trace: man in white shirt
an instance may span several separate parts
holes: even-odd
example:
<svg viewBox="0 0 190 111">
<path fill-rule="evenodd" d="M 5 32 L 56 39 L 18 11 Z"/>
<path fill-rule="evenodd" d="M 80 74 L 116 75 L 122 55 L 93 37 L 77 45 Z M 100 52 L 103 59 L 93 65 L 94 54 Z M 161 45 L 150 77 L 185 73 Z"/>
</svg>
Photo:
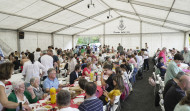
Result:
<svg viewBox="0 0 190 111">
<path fill-rule="evenodd" d="M 183 52 L 184 61 L 185 63 L 190 64 L 190 52 L 187 47 L 184 47 L 184 54 Z"/>
<path fill-rule="evenodd" d="M 149 56 L 149 53 L 148 55 L 147 49 L 146 49 L 141 50 L 145 53 L 143 53 L 144 65 L 144 70 L 150 71 L 149 70 L 149 60 L 148 62 L 149 58 L 148 60 Z"/>
<path fill-rule="evenodd" d="M 134 54 L 136 58 L 138 67 L 138 70 L 143 64 L 143 59 L 141 55 L 140 54 L 139 52 L 138 56 L 136 52 Z"/>
<path fill-rule="evenodd" d="M 72 108 L 70 107 L 71 97 L 70 93 L 66 90 L 62 90 L 57 94 L 56 99 L 56 103 L 60 111 L 80 111 L 78 109 L 74 108 Z"/>
<path fill-rule="evenodd" d="M 46 69 L 47 70 L 51 68 L 53 68 L 53 59 L 52 54 L 53 56 L 52 51 L 48 51 L 48 53 L 42 56 L 41 59 L 41 63 Z M 46 79 L 48 74 L 47 75 L 47 71 L 46 71 L 43 76 L 43 80 L 45 80 Z M 44 53 L 45 53 L 45 52 L 44 51 Z"/>
</svg>

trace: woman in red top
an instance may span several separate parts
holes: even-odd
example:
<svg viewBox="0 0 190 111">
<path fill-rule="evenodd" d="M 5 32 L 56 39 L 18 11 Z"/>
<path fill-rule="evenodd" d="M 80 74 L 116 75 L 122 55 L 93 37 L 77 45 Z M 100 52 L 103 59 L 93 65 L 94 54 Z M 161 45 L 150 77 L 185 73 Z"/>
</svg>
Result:
<svg viewBox="0 0 190 111">
<path fill-rule="evenodd" d="M 86 76 L 90 77 L 91 67 L 92 69 L 92 63 L 87 63 L 87 68 L 86 66 L 83 70 L 82 76 Z"/>
</svg>

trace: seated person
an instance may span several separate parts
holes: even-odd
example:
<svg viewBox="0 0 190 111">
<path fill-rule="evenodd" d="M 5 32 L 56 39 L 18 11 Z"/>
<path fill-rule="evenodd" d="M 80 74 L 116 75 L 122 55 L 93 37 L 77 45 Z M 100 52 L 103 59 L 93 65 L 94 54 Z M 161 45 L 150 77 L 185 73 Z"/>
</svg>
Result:
<svg viewBox="0 0 190 111">
<path fill-rule="evenodd" d="M 108 86 L 106 89 L 107 92 L 109 92 L 114 89 L 113 81 L 112 77 L 113 78 L 114 75 L 115 77 L 115 74 L 112 70 L 112 66 L 109 64 L 105 64 L 103 68 L 104 70 L 101 74 L 101 82 L 102 86 Z M 105 81 L 103 77 L 104 73 L 105 74 L 109 76 L 107 80 Z"/>
<path fill-rule="evenodd" d="M 176 105 L 174 111 L 190 111 L 190 90 L 187 90 L 186 92 L 186 96 Z"/>
<path fill-rule="evenodd" d="M 85 67 L 83 71 L 82 76 L 86 76 L 90 77 L 91 67 L 92 69 L 92 63 L 90 61 L 88 64 L 87 62 L 87 67 Z"/>
<path fill-rule="evenodd" d="M 50 88 L 54 87 L 58 93 L 59 90 L 60 92 L 60 90 L 62 86 L 61 84 L 60 86 L 58 79 L 56 77 L 56 70 L 54 68 L 50 68 L 47 72 L 48 73 L 48 77 L 44 80 L 43 84 L 43 88 L 45 92 L 49 92 Z"/>
<path fill-rule="evenodd" d="M 176 76 L 179 72 L 183 72 L 178 66 L 177 64 L 180 64 L 183 60 L 184 59 L 182 55 L 178 54 L 175 54 L 174 59 L 172 62 L 171 61 L 167 67 L 166 73 L 165 74 L 164 83 L 166 84 L 168 80 L 173 79 L 175 76 L 176 78 Z"/>
<path fill-rule="evenodd" d="M 115 100 L 115 97 L 118 96 L 119 96 L 123 93 L 124 89 L 124 84 L 123 79 L 121 75 L 117 75 L 113 77 L 113 79 L 114 89 L 111 91 L 110 92 L 104 91 L 104 96 L 106 97 L 102 100 L 105 106 L 108 102 L 109 100 L 110 102 L 110 104 L 113 105 Z"/>
<path fill-rule="evenodd" d="M 86 66 L 87 68 L 87 60 L 88 59 L 84 58 L 83 57 L 81 67 L 82 71 Z"/>
<path fill-rule="evenodd" d="M 45 95 L 44 97 L 44 92 L 43 92 L 41 87 L 39 86 L 40 82 L 39 78 L 38 77 L 34 77 L 30 79 L 30 84 L 32 87 L 34 92 L 37 97 L 38 100 L 44 99 Z"/>
<path fill-rule="evenodd" d="M 79 87 L 84 90 L 85 85 L 89 82 L 85 79 L 84 78 L 80 78 L 79 81 Z"/>
<path fill-rule="evenodd" d="M 165 95 L 164 100 L 164 105 L 165 111 L 173 111 L 175 107 L 181 100 L 185 95 L 185 91 L 190 88 L 189 83 L 190 85 L 190 76 L 184 75 L 182 76 L 181 77 L 178 83 L 176 84 L 178 85 L 174 85 L 171 87 L 170 88 Z"/>
<path fill-rule="evenodd" d="M 66 90 L 62 90 L 58 93 L 57 94 L 56 99 L 56 103 L 59 109 L 59 111 L 79 111 L 79 110 L 75 108 L 71 108 L 70 105 L 71 101 L 71 97 L 70 93 Z"/>
<path fill-rule="evenodd" d="M 166 72 L 166 68 L 167 69 L 164 63 L 164 61 L 163 57 L 160 57 L 158 60 L 157 69 L 158 67 L 160 71 L 160 75 L 163 79 Z"/>
<path fill-rule="evenodd" d="M 70 77 L 70 84 L 74 84 L 74 82 L 79 80 L 79 74 L 81 70 L 81 65 L 77 64 L 75 67 L 75 71 L 71 72 Z"/>
<path fill-rule="evenodd" d="M 103 105 L 102 101 L 97 98 L 96 96 L 96 92 L 97 88 L 96 84 L 92 82 L 88 82 L 85 86 L 86 98 L 83 103 L 81 103 L 78 109 L 81 111 L 103 111 Z"/>
<path fill-rule="evenodd" d="M 27 90 L 29 91 L 25 91 L 25 88 L 24 81 L 16 81 L 18 82 L 14 82 L 13 85 L 13 92 L 8 96 L 8 100 L 14 102 L 18 103 L 22 102 L 21 103 L 26 105 L 26 104 L 30 105 L 29 104 L 35 103 L 37 102 L 37 98 L 34 92 L 33 91 L 32 87 L 28 87 Z M 16 111 L 16 109 L 7 109 L 7 111 Z"/>
<path fill-rule="evenodd" d="M 177 85 L 177 83 L 178 83 L 181 76 L 186 74 L 183 72 L 179 72 L 176 77 L 172 79 L 167 82 L 164 88 L 163 95 L 164 98 L 165 96 L 165 95 L 172 85 Z"/>
</svg>

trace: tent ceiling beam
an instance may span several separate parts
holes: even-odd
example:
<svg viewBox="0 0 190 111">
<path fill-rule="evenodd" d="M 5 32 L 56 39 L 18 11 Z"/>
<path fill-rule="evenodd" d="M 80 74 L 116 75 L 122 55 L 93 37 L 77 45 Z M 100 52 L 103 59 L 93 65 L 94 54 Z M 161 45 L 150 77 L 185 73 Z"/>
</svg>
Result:
<svg viewBox="0 0 190 111">
<path fill-rule="evenodd" d="M 87 29 L 74 34 L 74 36 L 78 35 L 79 34 L 87 31 L 95 28 L 102 25 L 113 21 L 121 17 L 120 15 L 119 17 L 117 17 L 111 20 L 105 22 L 97 25 L 89 28 Z"/>
<path fill-rule="evenodd" d="M 100 15 L 109 11 L 111 9 L 107 9 L 103 11 L 102 11 L 91 16 L 83 19 L 70 25 L 66 27 L 64 27 L 60 29 L 59 29 L 56 31 L 55 31 L 51 33 L 56 33 L 62 31 L 71 27 L 74 27 L 76 25 L 86 21 Z"/>
<path fill-rule="evenodd" d="M 170 27 L 164 26 L 157 24 L 146 21 L 142 20 L 142 22 L 152 25 L 162 27 L 169 29 L 176 30 L 176 31 L 185 32 L 182 30 Z M 138 21 L 141 22 L 141 21 L 137 19 L 124 16 L 121 17 L 123 17 L 134 21 Z"/>
<path fill-rule="evenodd" d="M 170 11 L 170 7 L 168 7 L 157 5 L 152 4 L 143 2 L 135 1 L 133 0 L 128 1 L 133 4 L 147 7 L 158 9 L 168 11 Z M 183 14 L 188 15 L 190 15 L 190 12 L 188 11 L 181 10 L 172 8 L 171 11 L 172 12 Z M 127 2 L 126 0 L 125 2 Z M 122 1 L 123 1 L 124 0 L 122 0 Z"/>
<path fill-rule="evenodd" d="M 140 15 L 138 16 L 142 17 L 154 20 L 164 22 L 165 20 L 163 19 L 158 18 L 145 15 L 137 13 L 137 15 Z M 190 25 L 188 25 L 176 22 L 168 20 L 166 20 L 166 22 L 167 23 L 168 23 L 181 26 L 185 27 L 190 28 Z M 126 14 L 136 15 L 135 13 L 126 11 L 125 10 L 117 9 L 114 8 L 114 10 L 121 12 L 128 13 Z"/>
<path fill-rule="evenodd" d="M 5 12 L 0 11 L 1 14 L 6 14 L 7 15 L 19 17 L 28 19 L 37 20 L 37 19 L 29 17 L 19 15 L 15 14 L 13 14 Z M 54 22 L 43 20 L 44 22 L 51 23 L 59 25 L 68 26 L 68 25 Z M 85 29 L 86 28 L 76 27 L 77 28 Z M 4 20 L 4 19 L 3 18 L 3 20 Z"/>
<path fill-rule="evenodd" d="M 163 27 L 165 23 L 172 9 L 175 2 L 175 0 L 173 0 L 173 2 L 167 15 L 165 20 L 164 21 L 163 25 L 162 25 Z"/>
<path fill-rule="evenodd" d="M 67 10 L 79 15 L 86 17 L 90 17 L 88 16 L 86 16 L 77 12 L 73 11 L 69 9 L 67 9 Z M 103 22 L 98 20 L 92 18 L 92 20 L 94 20 L 98 22 Z"/>
<path fill-rule="evenodd" d="M 113 8 L 110 6 L 102 0 L 100 1 L 105 4 L 105 5 L 111 9 Z M 119 15 L 121 16 L 117 11 L 113 10 L 114 11 Z"/>
<path fill-rule="evenodd" d="M 29 17 L 24 16 L 11 13 L 7 13 L 7 12 L 0 11 L 1 14 L 6 14 L 7 15 L 19 17 L 28 19 L 37 20 L 35 18 Z"/>
<path fill-rule="evenodd" d="M 132 4 L 131 2 L 130 4 L 134 11 L 136 16 L 138 16 L 139 20 L 141 20 L 140 16 L 138 15 L 136 10 Z"/>
<path fill-rule="evenodd" d="M 44 20 L 45 19 L 54 15 L 62 11 L 67 9 L 68 8 L 73 6 L 74 5 L 75 5 L 80 2 L 84 0 L 78 0 L 76 1 L 75 1 L 69 4 L 54 11 L 36 20 L 23 26 L 19 28 L 18 29 L 18 30 L 22 30 L 32 25 Z"/>
<path fill-rule="evenodd" d="M 184 32 L 184 30 L 177 29 L 172 27 L 164 26 L 157 24 L 145 21 L 141 21 L 148 24 L 157 26 L 162 27 L 169 29 L 176 30 L 177 31 Z"/>
<path fill-rule="evenodd" d="M 43 1 L 50 4 L 61 8 L 62 6 L 56 4 L 46 0 L 41 0 Z M 67 10 L 76 14 L 80 15 L 84 17 L 89 17 L 87 16 L 86 16 L 77 12 L 74 11 L 67 8 L 66 10 Z M 91 19 L 97 21 L 98 22 L 102 22 L 97 20 L 95 20 L 97 19 Z"/>
</svg>

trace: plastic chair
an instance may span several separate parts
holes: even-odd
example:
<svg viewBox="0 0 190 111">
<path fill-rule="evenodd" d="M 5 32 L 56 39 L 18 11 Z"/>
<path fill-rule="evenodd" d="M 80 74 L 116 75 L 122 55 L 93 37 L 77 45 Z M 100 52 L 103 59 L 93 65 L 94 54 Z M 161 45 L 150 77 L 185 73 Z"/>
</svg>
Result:
<svg viewBox="0 0 190 111">
<path fill-rule="evenodd" d="M 116 96 L 113 104 L 111 107 L 111 111 L 120 111 L 121 109 L 120 100 L 120 96 Z M 108 105 L 109 106 L 110 104 L 110 102 L 108 102 L 107 105 L 103 106 L 103 111 L 106 111 Z"/>
</svg>

